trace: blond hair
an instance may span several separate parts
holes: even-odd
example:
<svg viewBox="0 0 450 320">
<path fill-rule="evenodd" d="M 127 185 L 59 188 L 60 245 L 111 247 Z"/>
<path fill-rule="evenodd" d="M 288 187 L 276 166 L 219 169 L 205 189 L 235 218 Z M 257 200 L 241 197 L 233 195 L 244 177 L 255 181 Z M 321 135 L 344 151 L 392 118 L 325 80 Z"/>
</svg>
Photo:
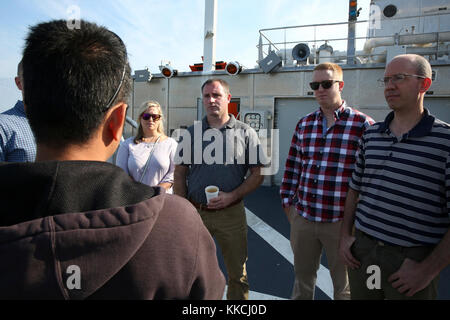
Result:
<svg viewBox="0 0 450 320">
<path fill-rule="evenodd" d="M 157 101 L 153 100 L 149 100 L 142 103 L 139 109 L 138 118 L 137 116 L 137 121 L 139 124 L 138 131 L 134 139 L 134 143 L 138 144 L 138 143 L 142 142 L 142 138 L 144 137 L 144 134 L 142 126 L 141 121 L 140 122 L 142 116 L 148 109 L 153 107 L 158 109 L 158 114 L 162 115 L 161 116 L 157 130 L 160 134 L 164 134 L 163 118 L 163 114 L 161 106 Z"/>
<path fill-rule="evenodd" d="M 343 79 L 343 73 L 342 68 L 338 65 L 334 63 L 329 62 L 325 62 L 318 65 L 314 68 L 314 71 L 323 70 L 328 70 L 333 71 L 333 75 L 338 78 L 336 79 L 334 80 L 338 80 L 342 81 Z"/>
</svg>

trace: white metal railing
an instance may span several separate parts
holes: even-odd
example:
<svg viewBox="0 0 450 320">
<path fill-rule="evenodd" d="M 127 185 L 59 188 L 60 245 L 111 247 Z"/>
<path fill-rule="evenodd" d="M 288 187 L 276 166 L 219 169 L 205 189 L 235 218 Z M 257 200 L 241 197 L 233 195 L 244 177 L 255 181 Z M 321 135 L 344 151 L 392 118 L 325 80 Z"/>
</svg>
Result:
<svg viewBox="0 0 450 320">
<path fill-rule="evenodd" d="M 259 29 L 259 43 L 257 46 L 259 53 L 259 59 L 263 58 L 273 51 L 281 52 L 280 57 L 285 65 L 290 58 L 287 56 L 294 45 L 301 43 L 307 44 L 311 50 L 311 55 L 309 59 L 310 63 L 317 63 L 319 46 L 323 44 L 333 47 L 335 53 L 332 58 L 337 61 L 343 61 L 349 58 L 354 59 L 359 63 L 366 63 L 376 61 L 387 54 L 384 52 L 375 52 L 364 50 L 368 39 L 374 43 L 379 39 L 384 40 L 390 37 L 392 38 L 392 44 L 384 44 L 385 46 L 398 45 L 403 44 L 400 39 L 406 44 L 412 44 L 411 41 L 417 40 L 420 35 L 427 35 L 428 42 L 436 44 L 432 47 L 418 47 L 410 48 L 411 53 L 434 56 L 434 60 L 443 55 L 449 55 L 450 30 L 441 30 L 441 21 L 450 21 L 450 13 L 446 12 L 416 16 L 412 16 L 397 18 L 393 18 L 382 20 L 381 23 L 387 22 L 400 21 L 408 19 L 437 19 L 432 23 L 437 26 L 436 32 L 422 33 L 418 33 L 413 27 L 410 32 L 403 28 L 389 36 L 384 35 L 380 36 L 369 35 L 369 23 L 375 23 L 368 20 L 363 20 L 352 22 L 342 22 L 302 25 Z M 354 55 L 347 54 L 347 43 L 349 39 L 354 40 L 356 49 Z M 355 38 L 348 38 L 348 29 L 350 24 L 353 24 L 355 28 Z M 419 24 L 424 22 L 419 20 Z"/>
</svg>

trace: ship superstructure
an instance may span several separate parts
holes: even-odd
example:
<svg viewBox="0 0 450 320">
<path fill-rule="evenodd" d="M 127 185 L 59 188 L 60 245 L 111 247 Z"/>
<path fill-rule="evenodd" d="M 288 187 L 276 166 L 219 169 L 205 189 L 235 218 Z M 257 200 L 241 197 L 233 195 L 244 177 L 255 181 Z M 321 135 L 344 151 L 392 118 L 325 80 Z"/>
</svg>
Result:
<svg viewBox="0 0 450 320">
<path fill-rule="evenodd" d="M 404 53 L 414 53 L 423 55 L 430 61 L 433 71 L 433 83 L 425 98 L 425 105 L 437 118 L 450 123 L 450 0 L 371 0 L 369 20 L 358 20 L 357 1 L 349 1 L 349 20 L 341 23 L 330 23 L 262 29 L 257 42 L 258 54 L 257 67 L 249 69 L 244 69 L 234 57 L 225 63 L 214 63 L 216 0 L 206 0 L 204 68 L 197 63 L 193 72 L 178 72 L 168 63 L 160 67 L 161 73 L 152 75 L 148 70 L 135 71 L 131 102 L 132 112 L 128 115 L 134 118 L 141 103 L 151 98 L 160 102 L 166 114 L 165 127 L 170 135 L 178 129 L 187 127 L 204 116 L 200 87 L 205 80 L 212 77 L 224 78 L 230 85 L 232 93 L 230 111 L 257 130 L 267 148 L 268 154 L 272 156 L 273 174 L 266 176 L 264 185 L 276 185 L 281 182 L 282 173 L 294 127 L 301 117 L 317 109 L 313 91 L 309 86 L 314 66 L 319 63 L 329 61 L 340 64 L 343 69 L 345 85 L 343 96 L 347 103 L 381 122 L 389 111 L 385 101 L 382 88 L 377 86 L 377 80 L 383 76 L 385 66 L 394 56 Z M 132 134 L 133 128 L 127 125 L 126 134 Z M 220 64 L 224 69 L 214 70 Z"/>
</svg>

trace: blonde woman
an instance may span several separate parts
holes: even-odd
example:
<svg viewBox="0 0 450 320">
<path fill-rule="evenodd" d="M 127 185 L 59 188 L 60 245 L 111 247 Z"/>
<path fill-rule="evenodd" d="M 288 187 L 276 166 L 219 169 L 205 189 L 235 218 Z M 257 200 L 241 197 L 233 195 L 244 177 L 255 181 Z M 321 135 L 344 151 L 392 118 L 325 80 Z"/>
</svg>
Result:
<svg viewBox="0 0 450 320">
<path fill-rule="evenodd" d="M 174 176 L 174 158 L 177 146 L 177 142 L 173 139 L 168 137 L 164 134 L 162 109 L 159 103 L 155 101 L 146 101 L 141 106 L 138 119 L 139 127 L 136 137 L 131 137 L 122 142 L 118 150 L 116 161 L 116 165 L 120 167 L 137 181 L 144 183 L 151 186 L 160 186 L 166 189 L 168 193 L 172 193 L 172 188 Z"/>
</svg>

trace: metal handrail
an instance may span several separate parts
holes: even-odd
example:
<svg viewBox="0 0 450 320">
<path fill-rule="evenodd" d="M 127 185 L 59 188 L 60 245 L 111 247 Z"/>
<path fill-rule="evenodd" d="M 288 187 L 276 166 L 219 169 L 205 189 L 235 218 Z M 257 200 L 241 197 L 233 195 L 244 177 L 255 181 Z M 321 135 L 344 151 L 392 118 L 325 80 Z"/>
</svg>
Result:
<svg viewBox="0 0 450 320">
<path fill-rule="evenodd" d="M 261 43 L 256 46 L 263 54 L 263 56 L 268 54 L 263 49 L 268 46 L 273 46 L 276 50 L 280 50 L 279 47 L 285 47 L 290 44 L 307 43 L 335 42 L 353 40 L 364 40 L 381 38 L 385 38 L 387 36 L 369 36 L 369 32 L 366 32 L 366 36 L 358 36 L 350 38 L 348 36 L 340 38 L 317 39 L 316 34 L 317 28 L 323 28 L 332 26 L 343 25 L 341 26 L 349 25 L 350 23 L 358 25 L 369 23 L 371 20 L 361 20 L 354 22 L 339 22 L 316 24 L 302 25 L 279 27 L 259 29 L 260 41 Z M 286 29 L 299 29 L 301 28 L 314 28 L 314 36 L 312 40 L 307 40 L 285 41 L 272 41 L 264 32 L 273 31 L 283 31 L 284 29 L 286 39 Z M 405 17 L 395 18 L 398 21 L 417 18 L 424 18 L 437 17 L 440 22 L 441 17 L 450 15 L 450 12 L 436 12 L 431 14 L 409 16 Z M 363 57 L 367 57 L 370 55 L 362 54 L 352 55 L 354 57 L 358 56 Z M 438 45 L 436 49 L 436 54 L 442 52 Z M 437 38 L 439 39 L 439 34 L 442 30 L 438 32 L 429 32 L 438 34 Z M 417 35 L 427 34 L 425 33 L 411 33 Z M 369 56 L 376 56 L 379 54 L 372 54 Z M 264 39 L 267 43 L 263 43 Z M 446 50 L 442 51 L 446 53 Z"/>
<path fill-rule="evenodd" d="M 260 34 L 262 31 L 268 31 L 279 30 L 297 28 L 315 27 L 319 26 L 332 25 L 349 24 L 349 22 L 338 22 L 334 23 L 318 24 L 302 25 L 294 26 L 280 27 L 261 29 L 259 30 Z M 368 20 L 360 20 L 355 23 L 364 23 L 370 21 Z"/>
<path fill-rule="evenodd" d="M 319 24 L 301 25 L 293 26 L 277 27 L 260 29 L 259 32 L 266 31 L 288 29 L 306 27 L 327 26 L 344 24 L 357 23 L 365 23 L 370 21 L 368 20 L 359 20 L 355 22 L 347 22 L 349 21 L 329 23 Z M 404 17 L 394 18 L 394 20 L 403 20 L 415 18 L 419 18 L 430 17 L 435 16 L 450 15 L 450 13 L 446 12 L 442 12 L 440 13 L 431 14 L 423 15 L 417 15 Z"/>
<path fill-rule="evenodd" d="M 314 27 L 314 34 L 316 33 L 316 28 L 319 27 L 331 26 L 340 25 L 348 25 L 350 22 L 336 22 L 334 23 L 318 24 L 314 24 L 294 26 L 280 27 L 260 29 L 259 32 L 261 38 L 266 40 L 268 43 L 262 43 L 262 48 L 263 54 L 269 54 L 266 52 L 264 52 L 264 47 L 273 46 L 277 50 L 281 50 L 276 46 L 278 45 L 286 47 L 287 44 L 295 44 L 300 42 L 298 41 L 293 41 L 273 42 L 270 38 L 263 33 L 266 31 L 271 31 L 282 30 L 286 31 L 286 29 L 305 28 L 309 28 Z M 344 41 L 348 40 L 348 37 L 339 38 L 331 39 L 316 39 L 314 35 L 314 39 L 310 40 L 300 41 L 309 43 L 313 42 L 334 41 Z M 361 20 L 356 22 L 356 24 L 368 23 L 368 20 Z M 360 40 L 365 39 L 368 37 L 355 37 L 354 40 Z M 259 49 L 260 45 L 255 46 Z"/>
</svg>

